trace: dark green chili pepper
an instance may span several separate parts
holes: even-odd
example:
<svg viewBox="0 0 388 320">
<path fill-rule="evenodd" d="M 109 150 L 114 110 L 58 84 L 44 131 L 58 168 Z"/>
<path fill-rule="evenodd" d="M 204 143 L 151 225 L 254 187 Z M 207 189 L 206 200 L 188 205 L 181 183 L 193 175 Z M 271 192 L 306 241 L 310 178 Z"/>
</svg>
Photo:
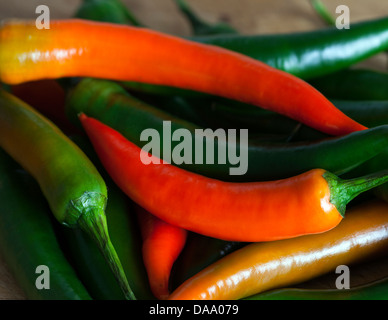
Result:
<svg viewBox="0 0 388 320">
<path fill-rule="evenodd" d="M 348 69 L 310 80 L 310 83 L 329 98 L 331 99 L 354 100 L 388 100 L 388 73 L 384 72 L 364 69 Z"/>
<path fill-rule="evenodd" d="M 0 197 L 1 201 L 0 214 L 0 244 L 1 254 L 14 277 L 28 299 L 37 300 L 90 300 L 91 298 L 89 294 L 66 259 L 61 249 L 54 230 L 53 224 L 58 222 L 50 220 L 52 214 L 43 195 L 40 191 L 39 187 L 31 176 L 23 170 L 0 148 Z M 48 288 L 37 289 L 36 281 L 40 274 L 35 272 L 40 264 L 48 267 Z"/>
<path fill-rule="evenodd" d="M 192 10 L 185 0 L 175 0 L 176 5 L 182 14 L 186 17 L 192 28 L 193 34 L 197 36 L 211 35 L 218 34 L 235 34 L 239 32 L 228 24 L 221 22 L 216 23 L 212 24 L 205 21 L 198 15 Z"/>
<path fill-rule="evenodd" d="M 339 30 L 333 26 L 313 31 L 284 34 L 252 35 L 221 35 L 190 38 L 193 40 L 226 48 L 249 56 L 266 63 L 274 67 L 305 79 L 310 79 L 344 69 L 378 53 L 388 49 L 388 18 L 381 18 L 352 24 L 350 29 Z"/>
<path fill-rule="evenodd" d="M 201 117 L 202 121 L 211 127 L 234 128 L 247 128 L 252 132 L 268 133 L 280 135 L 284 135 L 292 133 L 296 129 L 298 129 L 294 135 L 292 140 L 296 141 L 305 140 L 315 140 L 329 137 L 323 133 L 301 124 L 294 120 L 273 112 L 247 105 L 240 104 L 237 109 L 235 106 L 229 106 L 230 102 L 216 100 L 212 102 L 195 99 L 184 99 L 186 109 L 192 108 L 192 114 L 196 111 Z M 376 100 L 367 101 L 361 100 L 357 101 L 337 100 L 332 100 L 333 104 L 348 116 L 358 122 L 370 128 L 388 124 L 388 100 L 374 101 Z M 189 112 L 179 114 L 183 118 L 197 123 L 195 118 L 190 116 Z M 170 108 L 167 110 L 175 115 L 175 110 Z M 161 97 L 158 101 L 164 101 Z"/>
<path fill-rule="evenodd" d="M 243 300 L 388 300 L 388 278 L 384 279 L 378 280 L 373 282 L 348 289 L 312 289 L 292 288 L 288 288 L 273 290 L 249 297 Z"/>
<path fill-rule="evenodd" d="M 121 24 L 125 24 L 137 26 L 143 26 L 137 19 L 129 10 L 120 0 L 82 0 L 82 1 L 74 16 L 77 18 L 106 22 L 109 22 Z"/>
<path fill-rule="evenodd" d="M 51 122 L 22 101 L 4 91 L 0 91 L 0 146 L 9 154 L 27 171 L 36 179 L 45 196 L 56 219 L 61 223 L 70 227 L 79 227 L 95 241 L 110 265 L 123 291 L 128 299 L 135 299 L 129 286 L 120 262 L 110 240 L 106 222 L 105 209 L 107 198 L 107 189 L 104 181 L 93 164 L 80 149 Z"/>
<path fill-rule="evenodd" d="M 247 146 L 236 144 L 237 155 L 246 150 L 249 165 L 245 175 L 230 175 L 229 170 L 234 164 L 227 159 L 225 164 L 219 163 L 217 151 L 220 146 L 228 150 L 231 146 L 228 141 L 214 139 L 214 164 L 206 163 L 206 149 L 201 164 L 194 158 L 195 152 L 191 153 L 192 164 L 186 163 L 178 164 L 183 168 L 207 176 L 227 181 L 255 181 L 289 177 L 313 168 L 322 168 L 340 174 L 350 170 L 376 155 L 386 148 L 388 143 L 387 126 L 381 126 L 376 128 L 355 132 L 346 136 L 331 138 L 312 143 L 274 144 L 261 144 L 247 143 Z M 147 142 L 140 139 L 143 130 L 153 128 L 162 136 L 165 121 L 171 121 L 171 130 L 172 134 L 176 129 L 187 129 L 193 140 L 202 143 L 205 138 L 195 130 L 203 129 L 195 125 L 170 115 L 143 103 L 129 95 L 122 87 L 112 82 L 101 80 L 85 79 L 68 95 L 67 108 L 70 120 L 79 125 L 77 115 L 82 112 L 103 122 L 121 133 L 128 139 L 140 147 L 144 147 Z M 175 148 L 181 141 L 171 141 L 171 151 Z M 192 143 L 193 149 L 196 143 Z M 162 144 L 160 150 L 164 149 Z"/>
</svg>

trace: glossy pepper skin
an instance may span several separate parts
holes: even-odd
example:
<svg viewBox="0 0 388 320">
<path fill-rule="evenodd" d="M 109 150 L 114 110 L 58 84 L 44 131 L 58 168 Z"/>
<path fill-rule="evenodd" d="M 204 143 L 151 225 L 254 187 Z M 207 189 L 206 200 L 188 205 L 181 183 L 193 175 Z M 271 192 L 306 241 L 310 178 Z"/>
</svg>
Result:
<svg viewBox="0 0 388 320">
<path fill-rule="evenodd" d="M 350 208 L 348 217 L 341 222 L 337 227 L 327 232 L 284 240 L 251 244 L 228 255 L 197 274 L 185 282 L 170 295 L 169 300 L 196 300 L 239 299 L 280 287 L 284 287 L 305 281 L 332 271 L 339 265 L 350 265 L 385 254 L 388 246 L 388 226 L 387 203 L 379 201 L 374 201 Z"/>
<path fill-rule="evenodd" d="M 214 164 L 206 164 L 205 153 L 201 164 L 195 161 L 196 154 L 193 146 L 191 164 L 182 163 L 177 166 L 199 174 L 225 181 L 259 181 L 284 178 L 292 176 L 314 168 L 323 168 L 335 174 L 340 174 L 350 170 L 383 151 L 387 146 L 388 142 L 387 127 L 381 127 L 352 133 L 343 137 L 336 137 L 323 141 L 291 144 L 287 143 L 271 144 L 252 141 L 247 145 L 248 165 L 247 172 L 242 175 L 230 175 L 230 168 L 236 166 L 227 159 L 225 164 L 218 164 L 218 156 L 216 151 Z M 171 132 L 181 129 L 188 129 L 193 140 L 202 143 L 202 136 L 195 133 L 195 129 L 203 129 L 198 126 L 162 111 L 131 96 L 119 85 L 110 81 L 91 79 L 84 79 L 74 88 L 68 96 L 66 109 L 69 118 L 75 125 L 79 125 L 78 114 L 82 112 L 89 116 L 97 119 L 116 130 L 141 148 L 148 142 L 139 140 L 144 130 L 150 128 L 156 129 L 162 138 L 163 135 L 163 121 L 171 121 Z M 218 150 L 218 146 L 225 146 L 214 138 L 214 150 Z M 178 145 L 181 141 L 171 141 L 171 151 Z M 163 154 L 164 144 L 161 138 L 161 154 Z M 240 152 L 240 144 L 236 143 L 237 152 Z M 227 144 L 226 149 L 233 147 Z M 288 159 L 286 165 L 283 159 Z"/>
<path fill-rule="evenodd" d="M 352 24 L 351 28 L 346 30 L 339 30 L 335 27 L 329 27 L 318 30 L 288 34 L 246 35 L 220 35 L 191 38 L 192 40 L 221 47 L 244 54 L 258 60 L 262 61 L 275 68 L 288 72 L 304 79 L 310 79 L 344 69 L 352 65 L 387 49 L 388 45 L 388 36 L 386 31 L 388 27 L 388 18 L 381 18 Z"/>
<path fill-rule="evenodd" d="M 114 80 L 143 82 L 152 84 L 163 85 L 198 91 L 248 103 L 283 114 L 331 135 L 343 135 L 366 128 L 343 114 L 319 92 L 302 80 L 244 55 L 214 46 L 194 42 L 147 29 L 129 26 L 80 20 L 51 21 L 50 30 L 38 30 L 32 21 L 3 24 L 0 33 L 1 44 L 0 51 L 0 80 L 8 84 L 14 84 L 26 81 L 47 78 L 74 77 L 88 77 L 105 78 Z M 106 47 L 105 38 L 110 38 L 110 47 Z"/>
<path fill-rule="evenodd" d="M 151 214 L 136 204 L 135 209 L 138 219 L 143 240 L 142 249 L 143 260 L 146 268 L 151 289 L 154 295 L 158 299 L 163 300 L 167 299 L 170 293 L 170 277 L 172 268 L 175 262 L 185 245 L 187 237 L 187 231 L 181 228 L 173 226 Z"/>
<path fill-rule="evenodd" d="M 54 231 L 54 221 L 50 219 L 52 214 L 46 200 L 32 177 L 27 173 L 0 148 L 0 197 L 1 201 L 0 218 L 0 250 L 3 258 L 18 284 L 25 294 L 27 299 L 36 300 L 90 300 L 91 297 L 64 255 L 59 242 Z M 50 289 L 38 289 L 35 282 L 38 276 L 35 272 L 38 266 L 45 264 L 50 270 Z"/>
<path fill-rule="evenodd" d="M 29 173 L 35 178 L 47 200 L 54 216 L 60 223 L 70 227 L 79 227 L 95 241 L 111 267 L 127 298 L 134 299 L 114 248 L 111 243 L 106 222 L 105 209 L 107 198 L 107 191 L 105 182 L 93 164 L 81 150 L 51 122 L 21 100 L 6 92 L 1 89 L 0 94 L 0 146 Z"/>
<path fill-rule="evenodd" d="M 166 163 L 157 164 L 160 159 L 151 155 L 149 164 L 144 164 L 141 158 L 150 156 L 113 129 L 97 120 L 81 114 L 80 119 L 104 167 L 118 186 L 133 200 L 148 211 L 166 222 L 184 229 L 224 240 L 241 241 L 268 241 L 294 237 L 306 234 L 324 232 L 336 226 L 342 219 L 347 203 L 357 195 L 387 181 L 388 175 L 380 174 L 353 180 L 343 181 L 323 169 L 315 169 L 287 179 L 263 182 L 241 183 L 229 183 L 195 174 Z M 280 199 L 285 199 L 283 203 Z"/>
</svg>

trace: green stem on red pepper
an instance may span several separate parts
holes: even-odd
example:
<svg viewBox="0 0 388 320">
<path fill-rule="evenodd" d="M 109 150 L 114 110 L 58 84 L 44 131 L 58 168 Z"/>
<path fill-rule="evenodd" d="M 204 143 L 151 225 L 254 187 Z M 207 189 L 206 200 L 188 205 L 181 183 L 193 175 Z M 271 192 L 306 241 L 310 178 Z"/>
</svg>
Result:
<svg viewBox="0 0 388 320">
<path fill-rule="evenodd" d="M 226 182 L 210 178 L 187 171 L 167 163 L 143 150 L 127 139 L 117 131 L 102 123 L 81 113 L 80 120 L 105 168 L 117 185 L 134 201 L 159 218 L 175 226 L 212 237 L 235 241 L 271 241 L 327 231 L 336 226 L 344 216 L 346 205 L 356 196 L 388 181 L 388 175 L 386 170 L 370 175 L 349 180 L 343 180 L 329 172 L 322 169 L 314 169 L 286 179 L 272 181 L 243 183 Z M 287 196 L 287 201 L 282 202 L 282 210 L 279 212 L 279 198 Z M 148 199 L 151 193 L 152 201 Z M 282 224 L 277 223 L 280 218 Z"/>
</svg>

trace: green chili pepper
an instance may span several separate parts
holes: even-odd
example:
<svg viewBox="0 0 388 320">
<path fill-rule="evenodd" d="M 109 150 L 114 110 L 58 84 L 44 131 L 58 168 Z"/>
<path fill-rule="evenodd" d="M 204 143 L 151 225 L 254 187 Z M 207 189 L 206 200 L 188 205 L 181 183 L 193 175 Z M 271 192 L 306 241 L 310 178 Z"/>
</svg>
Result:
<svg viewBox="0 0 388 320">
<path fill-rule="evenodd" d="M 388 73 L 378 71 L 363 69 L 348 69 L 310 80 L 310 84 L 311 84 L 324 94 L 331 99 L 354 100 L 388 100 Z"/>
<path fill-rule="evenodd" d="M 204 153 L 202 164 L 194 159 L 195 152 L 191 153 L 192 164 L 184 163 L 178 165 L 183 168 L 207 176 L 227 181 L 256 181 L 288 177 L 313 168 L 322 168 L 340 174 L 350 170 L 376 155 L 386 148 L 388 143 L 387 126 L 381 126 L 376 128 L 360 131 L 341 137 L 331 138 L 313 143 L 277 144 L 258 144 L 248 143 L 247 155 L 249 165 L 246 175 L 229 175 L 229 168 L 234 165 L 226 158 L 226 164 L 219 164 L 217 151 L 220 146 L 224 146 L 226 150 L 231 147 L 229 143 L 221 140 L 214 139 L 215 160 L 213 164 L 206 163 L 206 149 Z M 192 138 L 191 142 L 198 138 L 201 144 L 203 139 L 196 129 L 201 130 L 201 128 L 147 105 L 132 97 L 120 86 L 112 82 L 101 80 L 85 79 L 68 95 L 67 110 L 70 120 L 79 125 L 77 115 L 82 112 L 103 122 L 121 133 L 128 139 L 140 147 L 144 147 L 147 142 L 140 139 L 143 130 L 153 128 L 163 137 L 163 126 L 165 121 L 171 121 L 171 130 L 172 134 L 176 129 L 187 129 Z M 171 151 L 178 145 L 181 141 L 171 141 Z M 237 142 L 236 148 L 239 155 L 242 149 Z M 163 143 L 161 143 L 160 154 L 162 155 Z M 192 143 L 193 149 L 196 143 Z"/>
<path fill-rule="evenodd" d="M 273 290 L 252 296 L 244 299 L 245 300 L 388 300 L 388 278 L 378 280 L 373 282 L 348 289 L 311 289 L 289 288 Z"/>
<path fill-rule="evenodd" d="M 205 21 L 196 14 L 194 12 L 190 7 L 185 0 L 175 0 L 176 5 L 182 14 L 186 17 L 192 28 L 194 35 L 201 36 L 207 35 L 222 34 L 235 34 L 239 32 L 228 24 L 221 22 L 211 24 Z"/>
<path fill-rule="evenodd" d="M 129 283 L 135 295 L 139 299 L 151 299 L 152 295 L 149 290 L 148 283 L 141 257 L 141 240 L 138 235 L 137 227 L 129 205 L 128 200 L 115 185 L 109 184 L 110 195 L 106 210 L 107 222 L 111 237 L 112 242 L 116 250 L 121 262 Z M 60 233 L 64 236 L 66 250 L 77 272 L 93 298 L 99 300 L 123 300 L 125 297 L 117 283 L 112 272 L 95 243 L 79 229 L 61 228 Z"/>
<path fill-rule="evenodd" d="M 8 153 L 27 171 L 37 180 L 43 192 L 56 219 L 61 223 L 70 227 L 79 227 L 94 239 L 109 263 L 123 291 L 128 299 L 134 298 L 115 250 L 110 240 L 106 222 L 105 209 L 107 198 L 107 189 L 104 181 L 94 166 L 81 150 L 52 123 L 19 99 L 4 91 L 0 91 L 0 146 Z"/>
<path fill-rule="evenodd" d="M 149 287 L 145 268 L 142 262 L 141 245 L 141 236 L 138 229 L 136 216 L 133 213 L 130 201 L 113 182 L 101 164 L 90 143 L 84 136 L 72 136 L 72 140 L 80 147 L 96 166 L 107 184 L 109 192 L 109 197 L 106 209 L 107 223 L 112 242 L 116 250 L 131 288 L 138 299 L 154 299 Z M 124 297 L 123 293 L 117 283 L 112 272 L 95 243 L 80 230 L 72 228 L 60 228 L 59 232 L 64 236 L 64 246 L 77 272 L 94 299 L 103 300 L 122 300 Z"/>
<path fill-rule="evenodd" d="M 0 245 L 1 253 L 8 267 L 28 299 L 37 300 L 91 300 L 89 294 L 64 256 L 54 232 L 53 223 L 57 221 L 50 220 L 51 212 L 44 197 L 40 191 L 38 186 L 32 177 L 18 166 L 4 151 L 0 148 L 0 196 L 1 200 L 0 217 Z M 42 265 L 48 267 L 48 281 L 49 288 L 37 289 L 36 282 L 40 274 L 36 273 L 37 267 Z"/>
<path fill-rule="evenodd" d="M 120 0 L 82 0 L 82 1 L 74 16 L 77 18 L 99 21 L 116 23 L 121 24 L 125 24 L 137 26 L 143 26 L 137 19 Z"/>
<path fill-rule="evenodd" d="M 319 30 L 286 34 L 250 35 L 224 35 L 190 38 L 193 40 L 226 48 L 249 56 L 266 63 L 274 67 L 305 79 L 310 79 L 344 69 L 378 53 L 388 49 L 388 17 L 363 22 L 353 23 L 351 29 L 339 30 L 334 27 L 323 28 Z"/>
</svg>

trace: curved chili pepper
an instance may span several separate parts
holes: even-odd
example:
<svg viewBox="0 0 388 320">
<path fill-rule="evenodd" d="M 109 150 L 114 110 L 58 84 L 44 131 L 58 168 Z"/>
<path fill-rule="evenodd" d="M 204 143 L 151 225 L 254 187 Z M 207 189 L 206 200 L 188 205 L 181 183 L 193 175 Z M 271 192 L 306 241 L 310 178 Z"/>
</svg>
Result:
<svg viewBox="0 0 388 320">
<path fill-rule="evenodd" d="M 142 251 L 143 255 L 143 260 L 146 268 L 151 289 L 155 297 L 162 300 L 167 299 L 170 293 L 169 288 L 170 276 L 173 265 L 185 245 L 187 236 L 187 231 L 181 228 L 173 226 L 152 215 L 143 208 L 135 204 L 135 209 L 137 214 L 143 239 Z"/>
<path fill-rule="evenodd" d="M 357 179 L 345 181 L 322 169 L 314 169 L 297 176 L 281 180 L 264 182 L 238 183 L 225 182 L 205 177 L 179 168 L 167 163 L 157 164 L 159 159 L 151 155 L 149 164 L 144 164 L 140 158 L 150 156 L 124 137 L 118 132 L 97 120 L 81 114 L 80 119 L 104 167 L 119 187 L 132 199 L 151 213 L 170 224 L 195 232 L 220 239 L 236 241 L 268 241 L 294 237 L 306 234 L 323 232 L 335 227 L 342 219 L 345 212 L 346 204 L 359 194 L 388 181 L 388 176 L 381 173 Z M 278 199 L 286 199 L 282 203 Z"/>
<path fill-rule="evenodd" d="M 339 265 L 350 265 L 386 254 L 388 246 L 388 204 L 379 200 L 349 208 L 349 215 L 336 228 L 324 233 L 284 240 L 250 244 L 228 255 L 197 274 L 185 282 L 170 295 L 169 300 L 222 299 L 239 299 L 280 287 L 288 286 L 306 281 L 334 270 Z"/>
<path fill-rule="evenodd" d="M 199 174 L 226 181 L 248 181 L 269 180 L 288 177 L 315 168 L 323 168 L 336 174 L 341 174 L 352 169 L 381 152 L 387 147 L 388 142 L 387 127 L 381 127 L 352 133 L 343 137 L 337 137 L 315 143 L 281 144 L 249 143 L 247 151 L 248 159 L 248 165 L 247 172 L 243 175 L 230 175 L 229 170 L 234 166 L 227 158 L 225 164 L 207 164 L 204 154 L 202 164 L 195 162 L 195 149 L 192 150 L 192 164 L 183 163 L 178 166 Z M 109 81 L 90 79 L 83 79 L 68 96 L 67 105 L 67 111 L 69 118 L 75 124 L 80 124 L 77 117 L 80 112 L 97 119 L 116 130 L 138 146 L 143 147 L 146 142 L 140 140 L 142 131 L 149 128 L 157 129 L 161 137 L 163 134 L 163 121 L 171 121 L 171 130 L 185 129 L 189 130 L 194 145 L 194 141 L 202 141 L 203 137 L 195 133 L 195 129 L 202 129 L 190 123 L 182 120 L 142 102 L 129 95 L 122 87 L 115 83 Z M 173 150 L 179 142 L 171 140 L 171 150 Z M 216 151 L 222 142 L 218 142 L 215 138 L 214 145 Z M 237 143 L 237 153 L 242 149 Z M 161 143 L 161 155 L 165 144 Z M 216 155 L 214 163 L 218 162 Z M 283 159 L 288 159 L 286 165 Z M 231 148 L 227 142 L 227 149 Z"/>
<path fill-rule="evenodd" d="M 110 239 L 106 224 L 105 207 L 107 199 L 107 191 L 105 183 L 93 164 L 79 148 L 52 123 L 29 106 L 19 99 L 4 91 L 0 90 L 0 146 L 16 161 L 36 179 L 45 196 L 56 219 L 61 223 L 70 227 L 79 227 L 91 237 L 96 243 L 112 269 L 121 288 L 128 299 L 134 299 L 133 294 L 130 288 L 118 257 Z"/>
<path fill-rule="evenodd" d="M 128 81 L 136 81 L 182 88 L 203 92 L 245 102 L 278 112 L 331 135 L 342 135 L 367 128 L 346 116 L 331 104 L 322 94 L 300 79 L 246 56 L 224 49 L 183 39 L 147 29 L 121 25 L 78 20 L 51 21 L 49 30 L 38 30 L 33 22 L 17 22 L 4 24 L 0 31 L 0 80 L 10 85 L 35 79 L 83 76 Z M 106 46 L 106 38 L 110 39 L 109 49 Z M 58 43 L 57 39 L 66 40 Z"/>
<path fill-rule="evenodd" d="M 386 31 L 388 27 L 388 17 L 371 20 L 352 24 L 351 28 L 346 30 L 338 30 L 335 26 L 312 31 L 294 33 L 257 35 L 220 35 L 190 38 L 192 40 L 225 48 L 251 57 L 278 69 L 283 70 L 304 79 L 310 79 L 332 73 L 349 67 L 378 53 L 388 49 L 388 36 Z"/>
<path fill-rule="evenodd" d="M 388 100 L 388 73 L 384 72 L 365 69 L 348 69 L 310 80 L 311 84 L 328 97 L 332 99 L 355 100 Z"/>
<path fill-rule="evenodd" d="M 350 66 L 388 48 L 388 39 L 386 33 L 388 18 L 381 18 L 352 24 L 352 30 L 339 30 L 333 27 L 324 29 L 290 34 L 244 35 L 238 35 L 238 31 L 225 24 L 227 28 L 209 25 L 202 21 L 198 22 L 203 25 L 206 33 L 214 33 L 214 36 L 194 37 L 193 40 L 228 48 L 257 59 L 276 68 L 303 78 L 313 78 L 332 73 Z M 110 16 L 105 15 L 106 21 L 124 24 L 129 23 L 137 26 L 136 22 L 132 24 L 125 16 L 129 9 L 121 6 L 109 6 Z M 149 85 L 138 83 L 130 83 L 131 87 L 149 93 L 164 93 L 170 95 L 175 92 L 175 88 Z M 328 23 L 334 26 L 333 19 L 325 12 L 328 12 L 321 1 L 312 1 L 313 7 L 317 9 L 317 12 L 327 16 Z M 184 1 L 175 0 L 178 4 L 183 2 L 184 10 L 189 19 L 200 21 L 189 7 L 184 5 Z M 105 7 L 104 0 L 96 1 L 95 8 L 102 11 L 98 6 Z M 82 18 L 93 19 L 93 15 L 86 14 Z M 179 93 L 194 93 L 183 90 Z M 236 35 L 226 34 L 235 32 Z M 191 21 L 192 25 L 197 22 Z"/>
</svg>

